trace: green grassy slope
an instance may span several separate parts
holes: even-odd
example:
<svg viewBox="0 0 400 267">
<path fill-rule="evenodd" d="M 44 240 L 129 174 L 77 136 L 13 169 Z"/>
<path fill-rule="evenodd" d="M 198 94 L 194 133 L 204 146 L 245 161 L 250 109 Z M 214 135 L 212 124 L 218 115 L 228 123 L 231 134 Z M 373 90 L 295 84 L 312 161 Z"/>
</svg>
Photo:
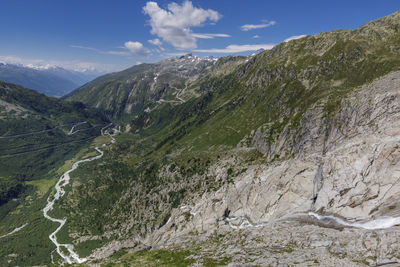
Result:
<svg viewBox="0 0 400 267">
<path fill-rule="evenodd" d="M 10 236 L 0 238 L 0 265 L 5 266 L 46 264 L 50 263 L 50 253 L 54 248 L 48 238 L 51 229 L 57 225 L 43 218 L 42 210 L 46 203 L 47 198 L 58 177 L 62 174 L 62 167 L 66 160 L 73 158 L 78 152 L 91 144 L 94 138 L 100 135 L 100 129 L 109 122 L 107 118 L 98 111 L 86 108 L 82 103 L 65 103 L 59 99 L 49 98 L 32 90 L 26 89 L 17 85 L 6 83 L 0 81 L 0 237 L 25 223 L 29 224 L 20 231 Z M 67 135 L 74 123 L 87 121 L 87 123 L 76 126 L 74 130 L 83 130 L 71 135 Z M 19 136 L 27 133 L 31 134 Z"/>
<path fill-rule="evenodd" d="M 73 176 L 81 183 L 71 191 L 68 199 L 64 200 L 60 208 L 62 212 L 80 214 L 69 221 L 66 232 L 89 236 L 103 236 L 106 232 L 111 239 L 144 235 L 160 226 L 168 217 L 171 209 L 190 199 L 193 195 L 216 189 L 223 184 L 231 182 L 229 176 L 241 171 L 240 164 L 227 166 L 227 180 L 218 180 L 206 170 L 214 164 L 220 164 L 225 159 L 234 158 L 245 167 L 248 162 L 268 162 L 271 158 L 263 158 L 258 151 L 238 152 L 234 149 L 242 139 L 252 131 L 263 125 L 268 125 L 269 132 L 265 138 L 272 144 L 284 128 L 288 128 L 293 142 L 297 141 L 296 134 L 301 127 L 305 112 L 316 107 L 322 107 L 326 118 L 331 117 L 347 94 L 383 75 L 400 69 L 400 12 L 367 24 L 356 30 L 337 31 L 311 36 L 281 44 L 239 64 L 235 61 L 228 65 L 228 58 L 220 59 L 213 67 L 212 71 L 193 82 L 201 96 L 194 97 L 179 105 L 162 103 L 150 112 L 140 112 L 130 122 L 131 128 L 130 133 L 123 134 L 100 162 L 88 164 Z M 295 152 L 290 150 L 283 155 L 273 155 L 272 159 L 292 157 Z"/>
<path fill-rule="evenodd" d="M 0 99 L 3 104 L 3 110 L 0 122 L 0 205 L 17 196 L 22 187 L 22 183 L 27 180 L 41 179 L 51 170 L 61 163 L 66 157 L 70 157 L 78 151 L 86 141 L 99 134 L 99 127 L 108 121 L 100 113 L 88 109 L 80 103 L 66 103 L 54 98 L 48 98 L 34 91 L 0 81 Z M 77 129 L 87 129 L 72 135 L 66 134 L 75 123 L 84 121 L 88 123 L 80 125 Z M 7 110 L 12 105 L 24 110 L 20 115 Z M 44 130 L 50 130 L 46 132 L 22 136 L 12 137 L 15 135 L 38 132 Z"/>
</svg>

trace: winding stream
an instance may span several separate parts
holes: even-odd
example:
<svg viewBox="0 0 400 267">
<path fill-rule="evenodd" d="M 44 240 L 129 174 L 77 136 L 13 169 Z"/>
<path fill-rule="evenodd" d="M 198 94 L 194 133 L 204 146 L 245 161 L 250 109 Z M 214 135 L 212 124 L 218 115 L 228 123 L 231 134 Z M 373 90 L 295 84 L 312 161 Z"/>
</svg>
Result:
<svg viewBox="0 0 400 267">
<path fill-rule="evenodd" d="M 318 214 L 314 212 L 310 212 L 306 213 L 300 213 L 287 215 L 280 218 L 276 221 L 298 220 L 307 223 L 312 224 L 323 225 L 324 227 L 335 228 L 340 228 L 345 227 L 362 229 L 369 230 L 373 230 L 390 228 L 395 226 L 400 225 L 400 217 L 395 217 L 385 216 L 374 219 L 363 221 L 352 221 L 342 218 L 331 215 L 324 215 Z M 232 229 L 236 229 L 257 228 L 266 226 L 266 224 L 261 222 L 259 223 L 252 223 L 244 216 L 234 216 L 225 218 L 225 220 Z"/>
<path fill-rule="evenodd" d="M 48 212 L 52 210 L 54 206 L 55 201 L 59 199 L 64 196 L 65 192 L 64 187 L 69 184 L 70 180 L 70 173 L 78 168 L 79 164 L 84 162 L 88 162 L 99 159 L 104 156 L 104 152 L 97 147 L 94 148 L 99 154 L 90 158 L 78 161 L 72 164 L 72 168 L 64 173 L 59 179 L 55 186 L 56 192 L 52 198 L 49 197 L 47 200 L 47 204 L 43 210 L 43 214 L 45 218 L 53 222 L 56 222 L 60 224 L 56 230 L 49 235 L 49 239 L 56 245 L 56 250 L 63 260 L 69 264 L 76 263 L 82 263 L 86 261 L 86 258 L 80 258 L 78 254 L 74 250 L 74 246 L 71 244 L 60 244 L 57 240 L 56 234 L 59 232 L 66 222 L 67 220 L 66 218 L 60 219 L 54 218 L 48 215 Z M 115 139 L 108 133 L 104 133 L 104 129 L 109 127 L 113 124 L 109 124 L 101 129 L 101 133 L 103 136 L 108 135 L 111 139 L 111 143 L 115 143 Z M 65 254 L 62 248 L 66 249 L 70 255 Z M 108 144 L 103 144 L 102 147 L 106 146 Z"/>
<path fill-rule="evenodd" d="M 329 223 L 330 221 L 342 226 L 358 228 L 370 230 L 383 229 L 392 227 L 398 225 L 400 225 L 400 217 L 382 217 L 375 219 L 367 221 L 361 222 L 354 222 L 345 220 L 334 216 L 328 215 L 321 215 L 313 212 L 309 212 L 308 214 L 309 216 L 314 218 L 321 222 L 324 222 Z"/>
</svg>

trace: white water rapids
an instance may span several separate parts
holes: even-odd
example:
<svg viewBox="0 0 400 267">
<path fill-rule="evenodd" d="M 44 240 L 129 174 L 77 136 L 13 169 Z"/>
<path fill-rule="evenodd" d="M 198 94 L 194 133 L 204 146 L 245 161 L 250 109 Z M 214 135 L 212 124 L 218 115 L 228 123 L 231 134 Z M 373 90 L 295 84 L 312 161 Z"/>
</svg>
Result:
<svg viewBox="0 0 400 267">
<path fill-rule="evenodd" d="M 94 148 L 100 154 L 87 159 L 76 161 L 78 162 L 73 163 L 72 168 L 64 173 L 59 179 L 55 186 L 56 192 L 52 198 L 47 198 L 47 204 L 43 210 L 43 214 L 45 218 L 53 222 L 56 222 L 60 224 L 58 228 L 53 232 L 49 235 L 49 239 L 56 245 L 56 250 L 63 260 L 69 264 L 76 263 L 82 263 L 86 261 L 86 258 L 80 258 L 78 254 L 74 250 L 74 246 L 71 244 L 60 244 L 57 240 L 56 234 L 59 232 L 66 222 L 67 218 L 61 219 L 57 219 L 52 217 L 48 215 L 48 212 L 53 209 L 55 201 L 61 198 L 65 194 L 64 187 L 69 184 L 70 180 L 70 173 L 78 168 L 79 164 L 84 162 L 88 162 L 99 159 L 105 154 L 97 147 Z M 103 130 L 113 125 L 110 124 L 101 129 L 101 135 L 108 135 L 111 139 L 111 143 L 115 143 L 115 139 L 108 133 L 104 134 Z M 67 255 L 61 250 L 62 246 L 70 253 Z M 106 147 L 106 144 L 101 145 Z"/>
<path fill-rule="evenodd" d="M 326 227 L 349 227 L 369 230 L 373 230 L 390 228 L 397 225 L 400 225 L 400 217 L 392 217 L 386 216 L 373 219 L 365 221 L 352 221 L 344 219 L 331 215 L 323 215 L 312 212 L 306 213 L 301 213 L 284 216 L 276 221 L 297 220 L 304 221 L 308 223 L 318 223 L 323 225 Z M 263 222 L 256 223 L 252 223 L 244 216 L 234 216 L 225 218 L 225 220 L 232 229 L 236 229 L 257 228 L 266 226 L 267 224 Z"/>
<path fill-rule="evenodd" d="M 315 218 L 319 221 L 328 220 L 332 221 L 340 225 L 349 227 L 360 228 L 370 230 L 372 230 L 388 228 L 392 227 L 396 225 L 400 225 L 400 217 L 382 217 L 375 219 L 363 222 L 353 222 L 342 219 L 334 216 L 328 215 L 320 215 L 313 212 L 309 212 L 308 215 Z"/>
</svg>

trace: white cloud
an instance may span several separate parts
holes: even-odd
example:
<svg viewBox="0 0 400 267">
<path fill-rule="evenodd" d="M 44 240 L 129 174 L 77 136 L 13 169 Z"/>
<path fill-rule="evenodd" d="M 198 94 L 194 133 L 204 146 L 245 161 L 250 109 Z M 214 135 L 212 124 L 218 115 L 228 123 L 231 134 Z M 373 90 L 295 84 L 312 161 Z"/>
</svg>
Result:
<svg viewBox="0 0 400 267">
<path fill-rule="evenodd" d="M 154 52 L 159 53 L 160 53 L 165 50 L 162 46 L 162 41 L 160 39 L 156 38 L 152 40 L 148 40 L 149 43 L 153 45 L 159 47 L 151 50 Z"/>
<path fill-rule="evenodd" d="M 118 70 L 115 65 L 111 64 L 107 64 L 91 62 L 75 60 L 65 61 L 52 60 L 34 59 L 21 58 L 17 56 L 11 55 L 6 55 L 4 56 L 0 55 L 0 61 L 11 64 L 19 64 L 28 67 L 38 69 L 47 69 L 53 67 L 59 67 L 80 72 L 85 72 L 90 71 L 88 72 L 104 73 Z"/>
<path fill-rule="evenodd" d="M 0 54 L 0 63 L 17 64 L 23 64 L 23 60 L 19 57 L 13 55 L 9 55 L 1 56 Z M 28 62 L 24 63 L 26 64 L 31 64 L 34 62 L 30 61 Z M 37 62 L 35 63 L 41 63 L 39 62 L 41 61 Z"/>
<path fill-rule="evenodd" d="M 102 54 L 116 55 L 125 56 L 135 55 L 138 56 L 147 56 L 151 54 L 150 50 L 148 48 L 144 47 L 142 43 L 138 42 L 129 41 L 124 43 L 123 47 L 117 47 L 125 50 L 117 51 L 104 51 L 96 48 L 84 46 L 76 45 L 70 45 L 70 47 L 75 48 L 84 49 L 96 52 Z"/>
<path fill-rule="evenodd" d="M 161 40 L 157 38 L 156 38 L 152 40 L 148 40 L 149 43 L 157 46 L 161 46 L 162 44 Z"/>
<path fill-rule="evenodd" d="M 104 52 L 100 52 L 100 53 L 112 55 L 128 56 L 130 55 L 130 53 L 126 51 L 108 51 Z"/>
<path fill-rule="evenodd" d="M 284 40 L 283 42 L 289 42 L 289 41 L 298 39 L 308 36 L 306 35 L 298 35 L 296 36 L 292 36 Z"/>
<path fill-rule="evenodd" d="M 71 48 L 75 48 L 88 50 L 96 52 L 102 54 L 119 55 L 128 55 L 130 54 L 126 51 L 103 51 L 99 49 L 91 47 L 76 45 L 70 45 Z M 124 47 L 119 47 L 122 48 L 126 48 Z"/>
<path fill-rule="evenodd" d="M 260 49 L 264 49 L 266 50 L 270 49 L 274 47 L 274 44 L 256 44 L 252 45 L 248 44 L 244 45 L 235 45 L 231 44 L 233 45 L 228 45 L 226 48 L 220 49 L 215 48 L 211 49 L 198 49 L 194 50 L 195 52 L 206 53 L 234 53 L 250 51 L 255 51 Z"/>
<path fill-rule="evenodd" d="M 76 48 L 89 50 L 94 51 L 100 53 L 106 53 L 102 51 L 95 48 L 91 47 L 76 45 L 70 45 L 71 48 Z"/>
<path fill-rule="evenodd" d="M 91 62 L 79 61 L 65 61 L 63 62 L 55 62 L 54 65 L 56 66 L 60 66 L 64 68 L 73 70 L 81 72 L 87 72 L 85 71 L 104 73 L 118 70 L 118 68 L 113 64 L 107 64 Z"/>
<path fill-rule="evenodd" d="M 260 24 L 246 24 L 241 26 L 241 30 L 244 31 L 248 31 L 250 30 L 264 28 L 272 26 L 276 24 L 276 22 L 274 21 L 269 21 L 271 22 Z"/>
<path fill-rule="evenodd" d="M 169 3 L 167 9 L 160 8 L 156 2 L 149 1 L 143 8 L 143 12 L 150 16 L 149 23 L 151 27 L 151 34 L 156 35 L 168 43 L 179 49 L 193 49 L 197 47 L 196 38 L 192 32 L 191 27 L 200 27 L 207 21 L 216 22 L 222 17 L 218 12 L 210 9 L 206 10 L 201 8 L 197 8 L 193 6 L 192 2 L 188 1 L 183 2 L 182 5 L 175 3 Z"/>
<path fill-rule="evenodd" d="M 255 35 L 251 37 L 254 39 L 257 39 L 261 37 L 259 35 Z"/>
<path fill-rule="evenodd" d="M 192 33 L 192 36 L 196 38 L 203 39 L 213 39 L 215 37 L 219 37 L 226 38 L 231 37 L 230 35 L 226 34 L 220 34 L 216 33 L 218 34 L 202 33 Z"/>
<path fill-rule="evenodd" d="M 146 56 L 150 54 L 150 50 L 143 46 L 143 44 L 139 42 L 127 41 L 129 42 L 125 42 L 124 46 L 131 54 L 136 55 L 142 56 Z"/>
</svg>

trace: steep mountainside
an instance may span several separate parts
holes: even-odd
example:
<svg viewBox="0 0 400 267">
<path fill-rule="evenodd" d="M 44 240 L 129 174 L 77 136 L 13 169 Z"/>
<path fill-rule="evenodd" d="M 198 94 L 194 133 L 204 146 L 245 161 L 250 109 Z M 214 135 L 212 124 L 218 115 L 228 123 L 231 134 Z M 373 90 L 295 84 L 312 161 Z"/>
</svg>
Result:
<svg viewBox="0 0 400 267">
<path fill-rule="evenodd" d="M 58 176 L 66 161 L 74 157 L 79 151 L 88 146 L 100 133 L 100 129 L 109 122 L 100 112 L 87 108 L 81 103 L 65 103 L 55 98 L 49 98 L 32 90 L 26 89 L 20 86 L 0 81 L 0 234 L 1 247 L 0 252 L 0 265 L 6 266 L 8 250 L 18 248 L 23 249 L 24 253 L 18 262 L 27 265 L 32 265 L 34 261 L 42 258 L 42 262 L 47 262 L 47 257 L 53 248 L 49 249 L 49 245 L 43 245 L 49 241 L 44 232 L 49 229 L 43 221 L 41 211 L 48 195 L 48 191 L 54 180 Z M 25 238 L 26 243 L 15 237 L 5 240 L 2 236 L 6 231 L 20 226 L 25 223 L 29 224 L 25 230 L 34 234 L 28 234 Z"/>
<path fill-rule="evenodd" d="M 1 181 L 0 204 L 6 203 L 14 195 L 8 190 L 21 187 L 22 182 L 39 178 L 55 167 L 54 165 L 69 154 L 74 154 L 83 145 L 79 142 L 98 135 L 99 126 L 104 126 L 107 121 L 105 117 L 96 111 L 90 110 L 80 103 L 64 103 L 54 98 L 48 98 L 32 90 L 0 81 L 0 146 L 1 150 L 0 175 Z M 68 136 L 69 129 L 76 123 L 81 123 L 81 129 L 87 129 L 74 136 Z"/>
<path fill-rule="evenodd" d="M 144 102 L 142 96 L 132 93 L 129 103 L 142 103 L 131 113 L 126 111 L 127 104 L 117 113 L 113 101 L 119 98 L 124 82 L 103 77 L 104 85 L 83 87 L 76 95 L 91 105 L 105 107 L 114 114 L 132 114 L 123 134 L 106 155 L 100 169 L 97 164 L 88 165 L 74 174 L 78 186 L 60 204 L 66 214 L 79 213 L 83 216 L 73 217 L 67 227 L 69 236 L 83 247 L 104 246 L 92 254 L 92 258 L 104 257 L 123 247 L 168 249 L 169 253 L 192 255 L 190 262 L 234 262 L 238 264 L 273 265 L 294 263 L 331 265 L 338 262 L 351 266 L 397 262 L 395 249 L 384 252 L 384 246 L 395 246 L 400 233 L 393 223 L 399 220 L 397 189 L 398 179 L 399 129 L 400 11 L 389 16 L 366 24 L 355 30 L 340 30 L 306 37 L 278 45 L 272 49 L 247 58 L 222 58 L 185 80 L 181 88 L 194 88 L 193 93 L 179 103 L 175 94 L 174 102 L 161 101 L 163 92 L 156 97 L 153 90 L 155 75 L 149 75 L 142 85 L 151 102 Z M 153 257 L 150 252 L 146 254 L 135 253 L 124 257 L 133 261 Z M 150 65 L 142 65 L 129 69 L 138 71 L 137 77 L 144 77 Z M 93 102 L 82 98 L 96 95 L 94 88 L 108 98 L 95 97 Z M 391 226 L 388 231 L 358 229 Z M 85 183 L 94 174 L 99 178 L 90 184 Z M 363 247 L 354 241 L 361 236 Z M 342 246 L 349 247 L 343 255 Z M 278 234 L 291 231 L 292 235 Z M 85 192 L 88 198 L 79 198 Z"/>
<path fill-rule="evenodd" d="M 217 61 L 213 58 L 199 58 L 191 54 L 162 61 L 154 64 L 140 64 L 121 72 L 108 74 L 100 77 L 85 85 L 77 90 L 66 96 L 66 100 L 80 101 L 91 106 L 105 109 L 115 118 L 129 117 L 131 118 L 143 112 L 144 110 L 149 111 L 160 103 L 165 102 L 173 104 L 180 104 L 193 97 L 198 96 L 198 81 L 206 72 L 210 71 L 211 66 Z"/>
<path fill-rule="evenodd" d="M 103 108 L 123 125 L 123 133 L 116 137 L 116 143 L 106 147 L 103 159 L 85 164 L 71 174 L 71 186 L 66 189 L 65 196 L 57 202 L 57 215 L 69 219 L 58 235 L 60 243 L 74 244 L 78 254 L 94 264 L 145 265 L 170 264 L 216 266 L 230 263 L 240 266 L 282 266 L 298 264 L 302 266 L 335 266 L 394 265 L 399 263 L 400 219 L 399 197 L 400 165 L 400 11 L 368 23 L 355 30 L 341 30 L 309 36 L 277 45 L 273 49 L 248 57 L 227 57 L 215 61 L 198 59 L 191 55 L 154 64 L 141 64 L 123 72 L 102 76 L 68 96 L 68 100 L 81 100 L 88 105 Z"/>
<path fill-rule="evenodd" d="M 38 69 L 17 65 L 0 63 L 0 80 L 7 82 L 21 85 L 27 88 L 33 89 L 48 96 L 61 97 L 96 77 L 97 76 L 72 71 L 57 67 Z"/>
</svg>

